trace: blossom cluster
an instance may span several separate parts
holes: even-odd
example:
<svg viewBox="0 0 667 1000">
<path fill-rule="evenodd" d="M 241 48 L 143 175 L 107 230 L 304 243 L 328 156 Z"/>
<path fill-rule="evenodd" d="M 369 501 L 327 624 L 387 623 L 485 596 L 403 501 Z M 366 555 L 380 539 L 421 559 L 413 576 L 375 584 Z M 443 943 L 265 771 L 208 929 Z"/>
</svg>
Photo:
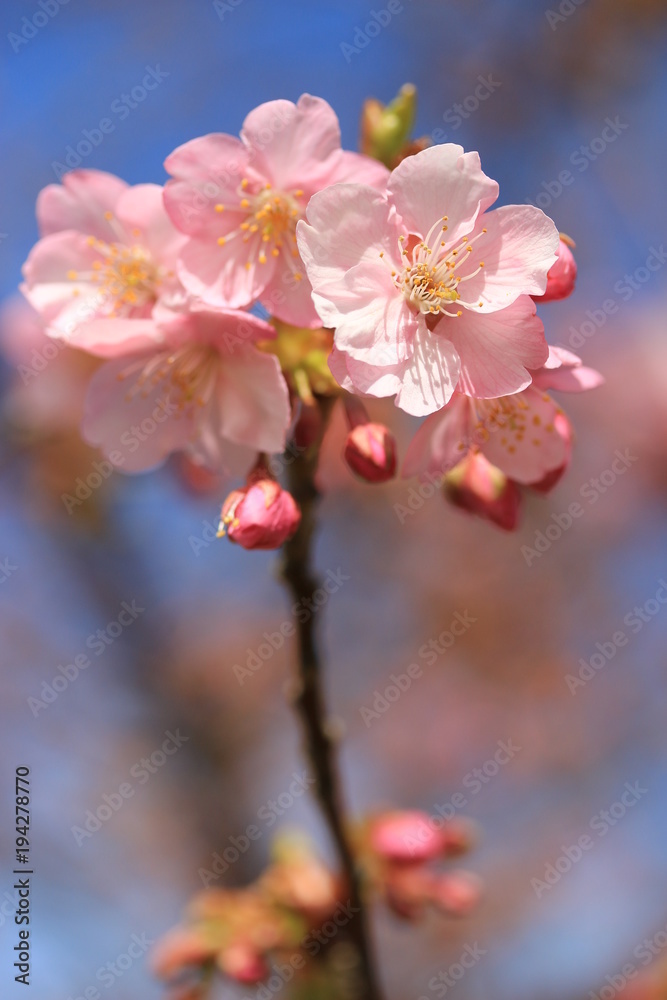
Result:
<svg viewBox="0 0 667 1000">
<path fill-rule="evenodd" d="M 167 184 L 129 184 L 99 170 L 74 170 L 40 192 L 36 206 L 41 237 L 26 260 L 22 289 L 48 336 L 101 360 L 87 388 L 83 437 L 129 473 L 154 468 L 176 451 L 213 470 L 248 474 L 246 486 L 233 492 L 223 504 L 220 531 L 246 548 L 276 548 L 297 529 L 300 511 L 269 470 L 270 458 L 296 439 L 310 446 L 320 433 L 316 405 L 324 396 L 342 396 L 350 426 L 343 459 L 365 481 L 384 482 L 396 475 L 396 445 L 386 426 L 370 421 L 360 397 L 391 397 L 406 414 L 425 418 L 408 450 L 401 474 L 438 476 L 451 500 L 506 527 L 515 527 L 520 486 L 543 492 L 555 485 L 570 460 L 571 425 L 547 391 L 587 389 L 602 381 L 572 354 L 548 347 L 536 304 L 569 296 L 577 274 L 570 243 L 541 210 L 530 205 L 493 208 L 499 185 L 483 173 L 478 154 L 451 143 L 423 148 L 419 141 L 388 157 L 393 171 L 373 156 L 342 150 L 338 117 L 324 100 L 304 94 L 296 104 L 282 99 L 265 103 L 247 115 L 239 137 L 215 133 L 186 142 L 166 158 Z M 118 444 L 128 427 L 150 427 L 130 456 Z"/>
</svg>

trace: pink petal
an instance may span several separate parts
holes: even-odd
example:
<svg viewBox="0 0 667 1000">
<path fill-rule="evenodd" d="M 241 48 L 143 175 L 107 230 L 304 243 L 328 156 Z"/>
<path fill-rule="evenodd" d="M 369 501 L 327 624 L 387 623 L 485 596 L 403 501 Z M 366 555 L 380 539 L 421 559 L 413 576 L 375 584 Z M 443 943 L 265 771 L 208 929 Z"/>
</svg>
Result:
<svg viewBox="0 0 667 1000">
<path fill-rule="evenodd" d="M 33 248 L 23 268 L 25 282 L 23 289 L 26 298 L 39 313 L 44 321 L 65 332 L 71 329 L 71 317 L 78 315 L 87 320 L 105 310 L 105 301 L 99 290 L 86 278 L 78 280 L 68 278 L 68 272 L 85 273 L 91 270 L 93 262 L 99 258 L 99 252 L 89 245 L 84 235 L 70 230 L 57 233 L 44 237 Z"/>
<path fill-rule="evenodd" d="M 547 390 L 553 390 L 569 392 L 579 392 L 598 387 L 604 383 L 604 377 L 597 370 L 584 366 L 579 366 L 570 368 L 563 367 L 556 370 L 543 370 L 533 375 L 533 382 L 536 387 Z"/>
<path fill-rule="evenodd" d="M 274 355 L 263 353 L 251 347 L 240 349 L 226 357 L 219 376 L 214 417 L 219 435 L 237 444 L 246 445 L 260 451 L 275 453 L 283 450 L 291 415 L 288 390 L 277 359 Z"/>
<path fill-rule="evenodd" d="M 340 148 L 340 126 L 336 115 L 328 102 L 304 93 L 296 105 L 286 100 L 277 100 L 264 103 L 249 113 L 244 122 L 240 136 L 250 149 L 252 166 L 278 189 L 286 192 L 301 188 L 312 192 L 329 182 L 327 159 Z"/>
<path fill-rule="evenodd" d="M 496 428 L 487 423 L 489 430 L 488 440 L 483 444 L 481 450 L 488 460 L 502 470 L 508 477 L 522 484 L 528 484 L 542 480 L 547 474 L 565 465 L 569 459 L 570 445 L 570 435 L 561 433 L 564 429 L 559 421 L 561 410 L 550 397 L 531 387 L 525 391 L 504 401 L 506 410 L 498 417 L 503 425 Z"/>
<path fill-rule="evenodd" d="M 71 171 L 63 176 L 62 183 L 49 185 L 40 192 L 37 201 L 37 217 L 42 236 L 70 229 L 108 241 L 116 240 L 118 236 L 112 222 L 105 218 L 106 211 L 114 213 L 118 199 L 128 187 L 126 182 L 106 172 L 85 169 Z"/>
<path fill-rule="evenodd" d="M 403 465 L 402 474 L 404 478 L 425 473 L 432 475 L 443 474 L 458 464 L 466 453 L 472 435 L 474 419 L 469 398 L 456 392 L 449 403 L 442 409 L 432 414 L 423 422 L 410 443 Z"/>
<path fill-rule="evenodd" d="M 340 282 L 322 287 L 322 295 L 313 294 L 314 300 L 324 324 L 335 328 L 334 343 L 350 357 L 375 366 L 388 366 L 406 361 L 410 354 L 410 346 L 417 330 L 419 317 L 409 309 L 403 296 L 395 289 L 388 271 L 379 264 L 363 264 L 349 270 Z M 328 295 L 335 300 L 334 306 L 329 303 Z"/>
<path fill-rule="evenodd" d="M 140 184 L 127 189 L 118 200 L 115 214 L 131 238 L 130 242 L 146 248 L 151 254 L 154 260 L 166 267 L 175 267 L 178 252 L 185 242 L 185 237 L 174 226 L 166 212 L 163 199 L 163 188 L 155 184 Z"/>
<path fill-rule="evenodd" d="M 209 305 L 242 308 L 248 306 L 261 296 L 268 282 L 272 279 L 275 268 L 275 258 L 269 256 L 265 265 L 258 264 L 258 249 L 255 254 L 249 248 L 247 258 L 250 267 L 246 268 L 244 262 L 239 260 L 239 250 L 235 240 L 223 247 L 197 239 L 191 239 L 182 247 L 177 266 L 178 276 L 186 289 Z M 262 238 L 257 233 L 256 243 Z M 256 245 L 249 242 L 248 247 L 252 248 Z"/>
<path fill-rule="evenodd" d="M 312 287 L 307 277 L 301 272 L 301 280 L 295 280 L 293 270 L 284 264 L 284 258 L 278 258 L 272 278 L 268 281 L 259 301 L 272 316 L 294 326 L 305 328 L 316 328 L 322 325 L 313 301 Z"/>
<path fill-rule="evenodd" d="M 539 368 L 549 356 L 542 323 L 536 315 L 536 308 L 529 296 L 522 296 L 505 309 L 485 314 L 462 310 L 462 315 L 456 318 L 444 317 L 435 329 L 452 342 L 461 359 L 461 373 L 458 389 L 471 396 L 489 398 L 515 393 L 531 384 L 531 373 L 527 370 Z"/>
<path fill-rule="evenodd" d="M 211 344 L 223 355 L 232 355 L 261 340 L 275 339 L 276 331 L 273 326 L 251 313 L 225 308 L 210 309 L 201 302 L 192 302 L 188 314 L 173 318 L 165 324 L 161 324 L 161 331 L 167 343 L 174 349 L 194 340 Z"/>
<path fill-rule="evenodd" d="M 389 170 L 380 162 L 370 157 L 354 152 L 342 150 L 335 157 L 335 161 L 332 167 L 328 182 L 329 184 L 342 183 L 351 183 L 370 186 L 384 192 L 390 174 Z"/>
<path fill-rule="evenodd" d="M 391 269 L 401 267 L 398 249 L 399 230 L 389 205 L 375 190 L 367 186 L 346 184 L 334 186 L 314 196 L 307 205 L 307 222 L 301 220 L 297 225 L 297 240 L 300 253 L 310 280 L 317 294 L 323 286 L 340 280 L 348 269 L 362 263 L 382 263 L 389 277 Z"/>
<path fill-rule="evenodd" d="M 458 266 L 457 271 L 463 278 L 458 287 L 461 303 L 472 309 L 486 312 L 504 308 L 523 294 L 538 294 L 545 289 L 548 272 L 556 258 L 559 236 L 554 223 L 539 209 L 529 205 L 519 206 L 510 205 L 488 212 L 478 219 L 471 236 L 475 243 L 463 266 Z M 485 265 L 474 277 L 465 278 L 479 267 L 480 261 Z"/>
<path fill-rule="evenodd" d="M 143 319 L 101 318 L 88 322 L 84 322 L 77 326 L 69 336 L 67 341 L 70 345 L 102 358 L 113 358 L 152 350 L 159 350 L 164 344 L 164 337 L 157 327 L 154 319 Z"/>
<path fill-rule="evenodd" d="M 247 213 L 240 209 L 239 186 L 243 177 L 251 177 L 258 183 L 262 181 L 248 169 L 248 151 L 237 138 L 223 134 L 210 134 L 190 141 L 177 148 L 165 161 L 165 169 L 175 179 L 167 182 L 164 192 L 165 207 L 176 227 L 190 236 L 216 238 L 236 228 Z M 225 210 L 221 213 L 216 211 L 216 204 L 224 204 Z"/>
<path fill-rule="evenodd" d="M 334 346 L 328 357 L 328 365 L 332 374 L 341 387 L 350 392 L 354 392 L 354 385 L 349 374 L 347 364 L 348 360 L 345 354 Z"/>
<path fill-rule="evenodd" d="M 447 239 L 453 242 L 470 232 L 477 216 L 492 204 L 498 197 L 498 184 L 482 172 L 478 152 L 464 153 L 463 148 L 453 143 L 433 146 L 403 160 L 392 173 L 388 182 L 388 196 L 394 203 L 405 225 L 412 233 L 424 237 L 438 219 L 448 215 Z"/>
<path fill-rule="evenodd" d="M 420 317 L 417 331 L 413 341 L 413 355 L 401 368 L 401 386 L 396 395 L 396 405 L 406 412 L 416 416 L 425 416 L 439 409 L 449 402 L 458 382 L 461 364 L 457 351 L 450 340 L 428 330 L 423 317 Z"/>
<path fill-rule="evenodd" d="M 153 468 L 161 464 L 170 452 L 186 448 L 194 434 L 194 424 L 191 414 L 178 415 L 171 411 L 170 400 L 171 388 L 159 383 L 150 394 L 144 397 L 141 392 L 129 393 L 150 355 L 144 355 L 136 360 L 134 379 L 131 374 L 121 380 L 119 376 L 128 371 L 128 359 L 118 359 L 103 365 L 92 378 L 87 395 L 83 427 L 84 436 L 91 445 L 100 446 L 111 462 L 125 472 L 138 472 Z"/>
</svg>

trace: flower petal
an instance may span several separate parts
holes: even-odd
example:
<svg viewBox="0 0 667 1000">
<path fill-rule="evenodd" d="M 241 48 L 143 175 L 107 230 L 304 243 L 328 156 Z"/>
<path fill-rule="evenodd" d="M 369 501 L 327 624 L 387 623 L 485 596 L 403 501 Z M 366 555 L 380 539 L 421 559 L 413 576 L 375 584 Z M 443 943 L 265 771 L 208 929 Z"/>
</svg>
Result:
<svg viewBox="0 0 667 1000">
<path fill-rule="evenodd" d="M 275 453 L 283 450 L 291 417 L 288 389 L 281 372 L 278 360 L 274 355 L 263 353 L 252 347 L 244 347 L 225 357 L 218 382 L 215 417 L 217 430 L 220 436 L 237 444 L 246 445 L 260 451 Z"/>
<path fill-rule="evenodd" d="M 242 308 L 250 305 L 261 295 L 274 274 L 275 258 L 269 257 L 263 266 L 258 263 L 259 249 L 253 254 L 254 243 L 248 243 L 248 268 L 238 258 L 238 250 L 233 241 L 226 246 L 219 246 L 203 240 L 190 239 L 182 249 L 177 264 L 177 275 L 187 290 L 209 305 Z M 257 245 L 261 238 L 259 234 L 254 238 Z"/>
<path fill-rule="evenodd" d="M 67 339 L 70 345 L 102 358 L 113 358 L 153 350 L 159 350 L 164 343 L 164 338 L 153 319 L 98 318 L 90 322 L 83 322 L 74 329 Z"/>
<path fill-rule="evenodd" d="M 525 391 L 505 401 L 505 421 L 500 414 L 500 424 L 491 431 L 481 449 L 487 459 L 512 479 L 523 484 L 530 484 L 541 480 L 549 473 L 565 466 L 569 460 L 570 448 L 570 435 L 567 421 L 563 424 L 562 411 L 549 396 L 531 387 Z"/>
<path fill-rule="evenodd" d="M 478 152 L 465 153 L 460 145 L 444 144 L 430 147 L 404 159 L 391 174 L 388 183 L 388 193 L 404 223 L 412 233 L 424 237 L 436 221 L 448 215 L 448 241 L 454 242 L 471 231 L 477 215 L 490 206 L 498 197 L 498 184 L 482 172 Z"/>
<path fill-rule="evenodd" d="M 321 98 L 303 94 L 296 105 L 287 100 L 276 100 L 264 103 L 249 113 L 244 122 L 241 134 L 242 140 L 250 150 L 252 166 L 269 180 L 276 188 L 285 192 L 300 188 L 313 192 L 329 182 L 326 161 L 336 151 L 340 149 L 340 128 L 337 116 L 329 104 Z"/>
<path fill-rule="evenodd" d="M 83 432 L 85 438 L 92 446 L 100 446 L 113 464 L 126 472 L 144 471 L 160 465 L 171 451 L 186 449 L 194 434 L 194 422 L 191 413 L 179 413 L 174 406 L 169 385 L 160 382 L 149 394 L 130 391 L 133 383 L 132 374 L 128 374 L 128 358 L 111 361 L 101 367 L 92 378 L 86 398 Z M 136 358 L 136 378 L 151 355 L 147 354 Z"/>
<path fill-rule="evenodd" d="M 530 370 L 540 367 L 549 356 L 542 323 L 536 315 L 536 308 L 529 296 L 522 296 L 506 309 L 483 314 L 464 309 L 458 318 L 442 318 L 435 331 L 449 339 L 456 349 L 461 359 L 461 371 L 458 388 L 470 396 L 489 398 L 515 393 L 531 384 Z"/>
<path fill-rule="evenodd" d="M 396 395 L 396 405 L 406 412 L 416 416 L 425 416 L 443 407 L 450 400 L 459 380 L 461 362 L 456 349 L 450 340 L 428 330 L 423 317 L 420 317 L 413 343 L 412 357 L 402 366 L 401 377 L 401 386 Z"/>
<path fill-rule="evenodd" d="M 118 199 L 129 186 L 126 182 L 111 174 L 102 171 L 85 169 L 72 171 L 63 175 L 62 184 L 51 184 L 41 190 L 37 200 L 37 217 L 42 236 L 70 229 L 108 241 L 118 240 L 118 234 L 111 221 L 105 217 L 105 213 L 114 213 Z"/>
<path fill-rule="evenodd" d="M 422 474 L 436 475 L 445 473 L 458 464 L 466 454 L 473 430 L 473 422 L 469 398 L 456 392 L 449 403 L 442 409 L 432 414 L 423 422 L 410 443 L 403 465 L 402 474 L 404 478 Z"/>
<path fill-rule="evenodd" d="M 175 228 L 164 207 L 163 188 L 156 184 L 139 184 L 128 189 L 119 198 L 116 208 L 116 216 L 127 231 L 132 243 L 146 248 L 151 254 L 154 260 L 166 267 L 175 266 L 177 254 L 186 241 L 184 235 Z"/>
<path fill-rule="evenodd" d="M 539 294 L 546 287 L 547 275 L 555 260 L 559 242 L 558 232 L 553 222 L 540 209 L 530 205 L 519 206 L 510 205 L 489 212 L 478 218 L 470 239 L 475 241 L 472 252 L 466 254 L 467 260 L 456 271 L 463 278 L 458 286 L 462 304 L 471 309 L 486 312 L 505 308 L 523 294 Z M 476 275 L 472 275 L 482 261 L 484 265 Z"/>
<path fill-rule="evenodd" d="M 240 207 L 239 186 L 243 177 L 252 177 L 258 184 L 263 179 L 253 175 L 248 166 L 248 151 L 239 139 L 225 134 L 213 133 L 190 141 L 177 148 L 165 161 L 165 168 L 174 179 L 167 182 L 164 191 L 165 207 L 175 226 L 181 231 L 195 237 L 214 239 L 236 228 L 247 214 Z M 224 205 L 224 211 L 216 210 L 216 205 Z"/>
</svg>

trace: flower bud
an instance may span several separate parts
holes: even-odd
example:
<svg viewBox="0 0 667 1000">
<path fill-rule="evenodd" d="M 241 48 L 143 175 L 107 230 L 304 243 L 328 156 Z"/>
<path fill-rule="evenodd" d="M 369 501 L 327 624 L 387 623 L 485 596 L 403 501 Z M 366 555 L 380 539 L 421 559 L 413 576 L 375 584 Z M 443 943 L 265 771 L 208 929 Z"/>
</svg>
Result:
<svg viewBox="0 0 667 1000">
<path fill-rule="evenodd" d="M 396 471 L 396 443 L 394 437 L 384 425 L 370 422 L 358 424 L 349 431 L 344 448 L 344 458 L 349 468 L 365 481 L 371 483 L 383 483 L 392 479 Z"/>
<path fill-rule="evenodd" d="M 176 928 L 168 933 L 161 939 L 153 950 L 151 956 L 151 966 L 156 976 L 162 979 L 170 979 L 177 976 L 186 968 L 200 966 L 212 958 L 215 952 L 200 933 L 193 929 L 185 928 Z"/>
<path fill-rule="evenodd" d="M 370 840 L 371 846 L 376 853 L 387 860 L 396 863 L 419 863 L 439 857 L 443 853 L 444 841 L 441 831 L 435 830 L 429 816 L 425 813 L 416 810 L 388 813 L 376 818 L 371 829 Z"/>
<path fill-rule="evenodd" d="M 562 233 L 557 253 L 558 259 L 548 272 L 547 279 L 547 286 L 545 292 L 542 296 L 534 296 L 535 300 L 541 302 L 555 301 L 567 298 L 574 290 L 577 274 L 577 267 L 575 259 L 570 248 L 575 246 L 574 242 Z"/>
<path fill-rule="evenodd" d="M 459 870 L 440 876 L 434 883 L 432 895 L 432 902 L 441 911 L 453 916 L 466 916 L 479 902 L 482 892 L 482 883 L 479 877 L 470 872 L 463 870 Z"/>
<path fill-rule="evenodd" d="M 229 494 L 222 506 L 218 537 L 226 533 L 231 541 L 247 549 L 277 549 L 296 532 L 301 519 L 301 513 L 291 494 L 265 472 L 252 476 L 246 486 Z"/>
<path fill-rule="evenodd" d="M 249 984 L 261 982 L 269 973 L 269 969 L 263 956 L 252 944 L 240 941 L 230 944 L 218 954 L 218 964 L 222 972 L 238 982 Z"/>
<path fill-rule="evenodd" d="M 470 453 L 453 469 L 445 476 L 444 489 L 446 498 L 456 506 L 491 522 L 508 531 L 517 530 L 519 518 L 521 501 L 520 489 L 514 482 L 506 477 L 502 471 L 487 461 L 481 454 Z"/>
<path fill-rule="evenodd" d="M 363 107 L 361 122 L 361 151 L 366 155 L 377 159 L 392 169 L 400 159 L 402 151 L 408 142 L 414 125 L 416 110 L 416 88 L 411 84 L 406 84 L 401 89 L 395 99 L 387 106 L 373 98 L 366 100 Z"/>
</svg>

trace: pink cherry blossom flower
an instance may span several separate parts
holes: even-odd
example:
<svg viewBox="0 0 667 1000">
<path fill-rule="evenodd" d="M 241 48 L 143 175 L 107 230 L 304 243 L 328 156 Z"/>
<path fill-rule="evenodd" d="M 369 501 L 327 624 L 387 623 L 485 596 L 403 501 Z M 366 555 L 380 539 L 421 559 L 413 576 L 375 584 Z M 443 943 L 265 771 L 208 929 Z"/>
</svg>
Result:
<svg viewBox="0 0 667 1000">
<path fill-rule="evenodd" d="M 537 302 L 544 302 L 561 300 L 568 297 L 574 291 L 577 275 L 577 265 L 571 249 L 575 246 L 574 242 L 568 237 L 561 234 L 559 247 L 557 252 L 558 258 L 548 273 L 546 290 L 542 296 L 533 296 Z"/>
<path fill-rule="evenodd" d="M 299 526 L 302 514 L 292 496 L 260 465 L 250 475 L 245 487 L 231 492 L 222 506 L 219 536 L 226 534 L 231 541 L 247 549 L 276 549 L 292 536 Z"/>
<path fill-rule="evenodd" d="M 518 392 L 531 383 L 528 369 L 538 368 L 547 358 L 547 344 L 530 295 L 543 294 L 558 246 L 558 234 L 552 221 L 533 206 L 507 206 L 486 212 L 497 197 L 499 186 L 482 172 L 477 152 L 465 153 L 460 146 L 449 144 L 428 148 L 402 161 L 389 177 L 386 197 L 361 184 L 336 185 L 312 197 L 306 219 L 297 225 L 297 241 L 314 291 L 313 298 L 323 324 L 336 330 L 332 372 L 344 385 L 348 383 L 358 392 L 375 396 L 396 395 L 396 405 L 415 416 L 430 414 L 447 403 L 456 388 L 468 395 L 489 398 Z"/>
<path fill-rule="evenodd" d="M 94 354 L 102 354 L 102 343 L 108 343 L 108 353 L 113 356 L 117 338 L 129 346 L 132 331 L 137 332 L 137 345 L 146 342 L 152 328 L 150 322 L 185 304 L 186 295 L 175 272 L 177 255 L 185 240 L 170 222 L 163 205 L 162 187 L 151 183 L 131 187 L 115 176 L 96 170 L 76 170 L 64 176 L 62 185 L 49 185 L 39 193 L 36 213 L 43 238 L 34 246 L 24 267 L 23 293 L 48 326 L 50 334 L 84 350 L 95 344 Z"/>
<path fill-rule="evenodd" d="M 541 483 L 554 484 L 568 465 L 571 447 L 572 433 L 568 418 L 545 390 L 580 391 L 600 385 L 603 379 L 596 371 L 583 366 L 577 356 L 563 349 L 551 348 L 546 364 L 533 374 L 532 384 L 522 392 L 494 399 L 474 399 L 458 391 L 445 407 L 425 420 L 410 444 L 403 468 L 403 476 L 416 474 L 443 475 L 458 464 L 470 452 L 481 453 L 490 463 L 515 482 L 539 488 Z"/>
<path fill-rule="evenodd" d="M 291 415 L 288 390 L 276 357 L 257 349 L 254 342 L 276 336 L 273 328 L 259 318 L 233 310 L 210 311 L 191 305 L 189 313 L 158 324 L 151 320 L 118 322 L 113 357 L 95 373 L 88 391 L 83 430 L 88 443 L 102 447 L 111 463 L 131 473 L 159 465 L 171 451 L 188 451 L 212 468 L 228 468 L 242 458 L 248 462 L 252 453 L 282 451 Z M 113 346 L 99 323 L 100 338 L 89 336 L 88 350 L 110 358 Z"/>
<path fill-rule="evenodd" d="M 389 174 L 385 167 L 368 157 L 342 150 L 338 118 L 325 100 L 304 94 L 296 104 L 282 99 L 261 104 L 245 118 L 240 139 L 224 134 L 211 134 L 188 142 L 176 149 L 164 163 L 173 178 L 165 187 L 165 205 L 175 225 L 191 237 L 180 257 L 179 274 L 187 289 L 213 306 L 246 307 L 258 298 L 275 317 L 297 326 L 315 327 L 320 325 L 296 245 L 295 228 L 313 194 L 328 185 L 349 180 L 373 186 L 383 186 Z"/>
</svg>

